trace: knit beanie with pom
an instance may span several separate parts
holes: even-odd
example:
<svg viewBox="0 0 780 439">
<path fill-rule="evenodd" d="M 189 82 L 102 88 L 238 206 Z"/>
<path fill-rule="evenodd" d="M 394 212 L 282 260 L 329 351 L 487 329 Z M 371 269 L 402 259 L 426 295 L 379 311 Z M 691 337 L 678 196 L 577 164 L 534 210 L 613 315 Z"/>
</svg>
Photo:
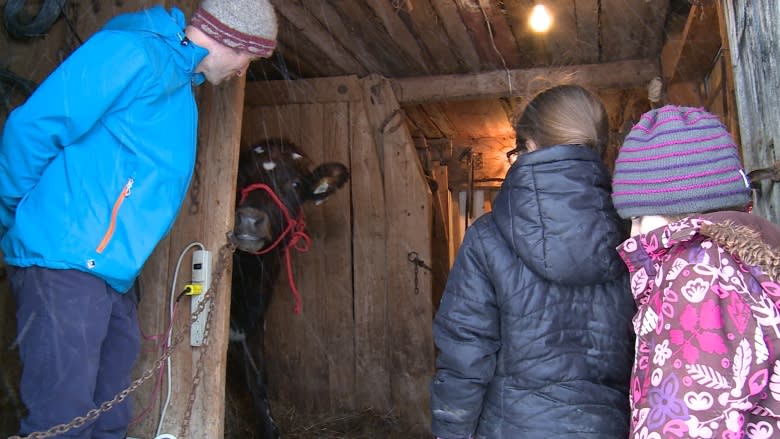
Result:
<svg viewBox="0 0 780 439">
<path fill-rule="evenodd" d="M 267 57 L 271 55 L 276 46 L 277 22 L 275 11 L 269 0 L 204 0 L 191 19 L 191 24 L 198 28 L 211 38 L 226 46 L 260 57 Z"/>
<path fill-rule="evenodd" d="M 622 218 L 656 215 L 675 215 L 706 212 L 746 206 L 751 198 L 749 181 L 741 165 L 738 150 L 732 137 L 717 116 L 702 109 L 668 105 L 644 114 L 625 139 L 616 159 L 613 181 L 613 204 Z"/>
</svg>

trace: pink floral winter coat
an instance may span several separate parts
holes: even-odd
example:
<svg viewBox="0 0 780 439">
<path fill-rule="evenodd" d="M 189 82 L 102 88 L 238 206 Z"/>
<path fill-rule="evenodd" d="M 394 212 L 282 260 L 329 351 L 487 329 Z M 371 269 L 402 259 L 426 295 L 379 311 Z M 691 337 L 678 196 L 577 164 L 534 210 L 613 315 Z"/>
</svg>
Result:
<svg viewBox="0 0 780 439">
<path fill-rule="evenodd" d="M 778 309 L 780 285 L 766 273 L 772 273 L 771 263 L 761 261 L 777 259 L 768 243 L 780 249 L 780 228 L 754 215 L 735 212 L 720 212 L 695 218 L 685 219 L 625 241 L 618 249 L 631 272 L 631 289 L 639 308 L 633 322 L 636 333 L 636 356 L 631 376 L 632 439 L 689 438 L 780 438 L 780 313 Z"/>
</svg>

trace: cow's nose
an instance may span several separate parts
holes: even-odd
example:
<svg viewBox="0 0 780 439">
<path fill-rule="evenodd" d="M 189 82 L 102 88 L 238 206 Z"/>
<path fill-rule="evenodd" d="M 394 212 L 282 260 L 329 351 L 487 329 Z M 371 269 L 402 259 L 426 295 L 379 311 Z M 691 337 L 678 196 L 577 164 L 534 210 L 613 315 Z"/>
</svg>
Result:
<svg viewBox="0 0 780 439">
<path fill-rule="evenodd" d="M 240 210 L 237 215 L 238 226 L 244 228 L 253 228 L 256 224 L 258 220 L 256 217 L 249 212 L 245 210 Z"/>
<path fill-rule="evenodd" d="M 235 228 L 238 235 L 251 235 L 256 239 L 267 238 L 270 232 L 270 227 L 267 214 L 255 208 L 249 207 L 241 207 L 236 210 L 235 224 Z"/>
</svg>

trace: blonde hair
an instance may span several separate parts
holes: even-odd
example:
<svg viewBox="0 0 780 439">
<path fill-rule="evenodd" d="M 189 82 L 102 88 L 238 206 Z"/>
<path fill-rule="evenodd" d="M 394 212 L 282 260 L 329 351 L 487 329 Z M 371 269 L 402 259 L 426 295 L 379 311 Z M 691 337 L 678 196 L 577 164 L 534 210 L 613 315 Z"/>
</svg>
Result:
<svg viewBox="0 0 780 439">
<path fill-rule="evenodd" d="M 532 140 L 540 148 L 563 144 L 578 144 L 590 146 L 602 157 L 605 151 L 609 134 L 608 116 L 602 102 L 585 88 L 575 85 L 559 85 L 540 92 L 528 103 L 522 114 L 515 124 L 518 148 L 522 150 L 526 140 Z"/>
</svg>

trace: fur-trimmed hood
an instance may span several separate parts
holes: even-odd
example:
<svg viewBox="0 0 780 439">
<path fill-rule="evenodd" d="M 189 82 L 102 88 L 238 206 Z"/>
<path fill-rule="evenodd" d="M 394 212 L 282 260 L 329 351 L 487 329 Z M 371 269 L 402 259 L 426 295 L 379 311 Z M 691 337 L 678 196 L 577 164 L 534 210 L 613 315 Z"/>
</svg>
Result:
<svg viewBox="0 0 780 439">
<path fill-rule="evenodd" d="M 774 281 L 778 281 L 780 277 L 780 227 L 773 223 L 761 217 L 743 212 L 729 211 L 701 215 L 707 222 L 703 223 L 700 230 L 701 234 L 709 237 L 720 246 L 747 264 L 759 267 Z"/>
</svg>

